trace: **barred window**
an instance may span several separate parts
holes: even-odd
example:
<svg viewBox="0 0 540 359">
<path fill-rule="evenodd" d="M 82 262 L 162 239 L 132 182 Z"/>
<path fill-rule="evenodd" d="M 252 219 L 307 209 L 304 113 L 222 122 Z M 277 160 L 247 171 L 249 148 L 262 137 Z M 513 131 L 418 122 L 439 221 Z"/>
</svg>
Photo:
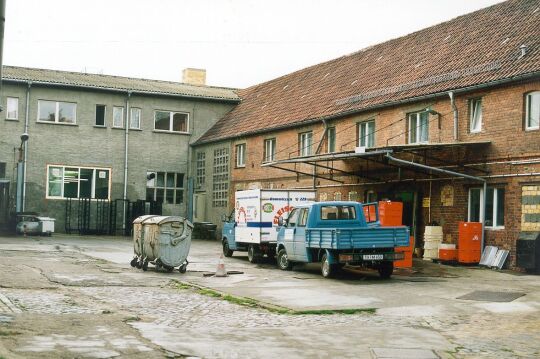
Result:
<svg viewBox="0 0 540 359">
<path fill-rule="evenodd" d="M 213 173 L 213 207 L 226 207 L 228 200 L 228 179 L 229 152 L 228 148 L 223 148 L 214 150 Z"/>
<path fill-rule="evenodd" d="M 205 167 L 206 163 L 205 158 L 206 153 L 204 152 L 199 152 L 197 153 L 196 166 L 196 184 L 198 188 L 201 188 L 205 183 Z"/>
</svg>

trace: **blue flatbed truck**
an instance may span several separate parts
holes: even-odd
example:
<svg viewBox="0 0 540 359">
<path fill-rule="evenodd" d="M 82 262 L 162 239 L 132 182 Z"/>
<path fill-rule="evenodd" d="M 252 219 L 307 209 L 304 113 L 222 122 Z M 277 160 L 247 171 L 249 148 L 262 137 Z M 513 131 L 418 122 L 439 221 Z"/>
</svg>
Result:
<svg viewBox="0 0 540 359">
<path fill-rule="evenodd" d="M 404 253 L 396 252 L 395 247 L 409 246 L 409 230 L 407 226 L 385 227 L 380 226 L 377 203 L 363 203 L 343 201 L 311 203 L 295 207 L 286 221 L 280 219 L 280 227 L 277 238 L 277 264 L 281 270 L 291 270 L 294 263 L 302 263 L 321 262 L 321 272 L 324 277 L 331 277 L 345 265 L 361 266 L 378 270 L 381 278 L 388 278 L 393 274 L 393 261 L 403 259 Z"/>
</svg>

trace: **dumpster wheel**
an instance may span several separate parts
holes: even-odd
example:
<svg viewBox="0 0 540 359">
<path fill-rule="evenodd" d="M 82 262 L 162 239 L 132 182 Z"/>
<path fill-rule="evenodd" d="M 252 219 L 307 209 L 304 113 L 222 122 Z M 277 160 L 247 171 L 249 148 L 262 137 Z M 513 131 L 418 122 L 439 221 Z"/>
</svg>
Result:
<svg viewBox="0 0 540 359">
<path fill-rule="evenodd" d="M 185 273 L 187 270 L 187 266 L 189 262 L 186 260 L 187 261 L 178 268 L 178 269 L 180 273 Z"/>
</svg>

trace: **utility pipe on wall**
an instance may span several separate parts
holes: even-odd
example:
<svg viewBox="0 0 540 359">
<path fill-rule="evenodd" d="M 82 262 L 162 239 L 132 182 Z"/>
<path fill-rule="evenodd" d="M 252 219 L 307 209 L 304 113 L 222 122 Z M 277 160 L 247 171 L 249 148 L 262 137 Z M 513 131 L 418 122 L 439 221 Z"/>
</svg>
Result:
<svg viewBox="0 0 540 359">
<path fill-rule="evenodd" d="M 127 94 L 126 103 L 125 128 L 125 146 L 124 150 L 125 154 L 124 163 L 124 174 L 123 203 L 123 229 L 127 228 L 126 227 L 126 212 L 127 208 L 126 207 L 128 179 L 128 153 L 129 145 L 128 147 L 129 139 L 129 133 L 130 111 L 130 103 L 131 91 L 128 91 Z"/>
<path fill-rule="evenodd" d="M 453 110 L 454 130 L 454 141 L 458 141 L 458 111 L 457 107 L 455 103 L 454 94 L 454 92 L 450 91 L 448 94 L 450 98 L 451 104 L 451 106 Z"/>
<path fill-rule="evenodd" d="M 22 195 L 22 200 L 21 207 L 23 212 L 25 211 L 26 189 L 27 168 L 28 150 L 28 141 L 24 141 L 23 146 L 24 155 L 23 160 L 23 172 Z M 30 99 L 30 95 L 32 83 L 33 82 L 29 81 L 27 83 L 26 97 L 25 110 L 25 118 L 24 133 L 28 134 L 29 126 L 29 121 Z"/>
</svg>

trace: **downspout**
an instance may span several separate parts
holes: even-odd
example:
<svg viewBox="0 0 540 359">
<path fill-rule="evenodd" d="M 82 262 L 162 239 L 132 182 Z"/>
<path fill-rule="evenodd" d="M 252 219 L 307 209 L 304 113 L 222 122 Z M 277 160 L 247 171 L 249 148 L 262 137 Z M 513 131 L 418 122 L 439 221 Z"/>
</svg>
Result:
<svg viewBox="0 0 540 359">
<path fill-rule="evenodd" d="M 325 118 L 322 121 L 324 130 L 316 150 L 314 154 L 318 154 L 320 151 L 322 147 L 323 142 L 327 135 L 328 125 Z M 313 189 L 316 189 L 316 175 L 317 175 L 316 171 L 317 167 L 315 166 L 313 166 L 313 171 L 312 169 L 313 177 Z"/>
<path fill-rule="evenodd" d="M 128 147 L 129 139 L 129 134 L 130 112 L 130 103 L 131 91 L 127 92 L 126 104 L 125 139 L 125 145 L 124 152 L 125 150 L 124 167 L 124 177 L 123 200 L 123 217 L 124 215 L 123 222 L 123 228 L 125 231 L 126 225 L 126 214 L 127 216 L 126 209 L 127 192 L 128 170 L 128 153 L 129 145 Z"/>
<path fill-rule="evenodd" d="M 390 161 L 404 165 L 419 168 L 430 171 L 437 172 L 449 175 L 468 179 L 481 182 L 483 183 L 484 198 L 483 205 L 481 209 L 482 228 L 481 249 L 481 254 L 483 254 L 485 241 L 485 225 L 486 203 L 485 198 L 487 190 L 487 181 L 483 178 L 460 173 L 444 169 L 442 169 L 421 164 L 396 158 L 387 153 L 386 158 Z"/>
<path fill-rule="evenodd" d="M 23 146 L 24 155 L 23 160 L 23 175 L 22 198 L 22 211 L 25 211 L 26 187 L 27 169 L 28 147 L 28 141 L 24 141 Z M 25 120 L 24 133 L 28 134 L 29 126 L 29 121 L 30 99 L 30 93 L 32 82 L 28 80 L 26 93 L 25 114 Z"/>
<path fill-rule="evenodd" d="M 458 141 L 458 111 L 457 107 L 455 103 L 454 92 L 450 91 L 448 94 L 450 98 L 452 110 L 453 110 L 454 130 L 454 141 Z"/>
</svg>

